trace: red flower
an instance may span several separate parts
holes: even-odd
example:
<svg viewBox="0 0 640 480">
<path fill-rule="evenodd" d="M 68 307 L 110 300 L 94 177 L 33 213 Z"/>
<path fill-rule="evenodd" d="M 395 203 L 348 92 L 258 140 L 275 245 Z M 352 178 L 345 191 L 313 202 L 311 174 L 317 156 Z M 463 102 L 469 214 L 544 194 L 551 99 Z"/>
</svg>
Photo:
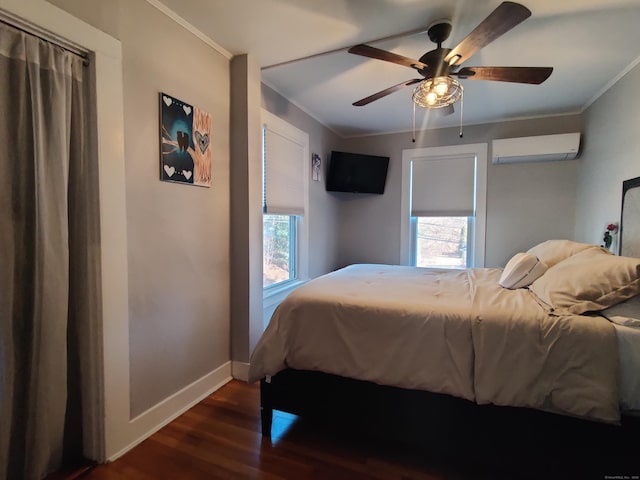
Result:
<svg viewBox="0 0 640 480">
<path fill-rule="evenodd" d="M 612 223 L 607 225 L 607 229 L 608 231 L 612 231 L 617 230 L 617 225 Z"/>
</svg>

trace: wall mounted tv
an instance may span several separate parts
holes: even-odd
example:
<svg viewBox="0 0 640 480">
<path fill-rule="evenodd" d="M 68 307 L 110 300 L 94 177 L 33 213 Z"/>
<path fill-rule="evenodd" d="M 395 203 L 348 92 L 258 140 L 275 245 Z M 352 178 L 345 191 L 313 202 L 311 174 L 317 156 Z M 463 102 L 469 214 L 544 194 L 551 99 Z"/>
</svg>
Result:
<svg viewBox="0 0 640 480">
<path fill-rule="evenodd" d="M 327 191 L 341 192 L 362 193 L 383 194 L 385 186 L 388 166 L 389 161 L 389 157 L 351 153 L 336 151 L 332 151 L 327 175 L 326 186 Z"/>
</svg>

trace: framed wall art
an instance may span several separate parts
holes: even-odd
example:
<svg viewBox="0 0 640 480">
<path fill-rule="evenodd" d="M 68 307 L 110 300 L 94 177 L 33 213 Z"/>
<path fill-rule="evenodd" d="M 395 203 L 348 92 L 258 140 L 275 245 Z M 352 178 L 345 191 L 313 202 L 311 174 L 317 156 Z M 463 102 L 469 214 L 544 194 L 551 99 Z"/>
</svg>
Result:
<svg viewBox="0 0 640 480">
<path fill-rule="evenodd" d="M 160 180 L 164 181 L 210 187 L 212 179 L 211 138 L 211 114 L 165 93 L 160 93 Z"/>
<path fill-rule="evenodd" d="M 312 179 L 315 181 L 320 181 L 321 179 L 321 165 L 322 161 L 320 155 L 316 153 L 312 153 Z"/>
</svg>

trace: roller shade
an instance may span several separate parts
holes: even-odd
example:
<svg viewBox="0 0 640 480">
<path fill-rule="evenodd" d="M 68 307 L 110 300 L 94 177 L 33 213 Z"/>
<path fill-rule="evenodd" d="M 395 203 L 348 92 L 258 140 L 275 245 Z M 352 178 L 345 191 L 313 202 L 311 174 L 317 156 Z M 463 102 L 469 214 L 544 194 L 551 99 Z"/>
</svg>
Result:
<svg viewBox="0 0 640 480">
<path fill-rule="evenodd" d="M 411 216 L 474 216 L 475 180 L 475 156 L 467 157 L 454 157 L 435 159 L 412 160 L 411 197 L 412 201 Z"/>
<path fill-rule="evenodd" d="M 293 140 L 274 131 L 265 126 L 264 131 L 264 186 L 263 209 L 264 213 L 287 215 L 304 215 L 304 147 Z"/>
</svg>

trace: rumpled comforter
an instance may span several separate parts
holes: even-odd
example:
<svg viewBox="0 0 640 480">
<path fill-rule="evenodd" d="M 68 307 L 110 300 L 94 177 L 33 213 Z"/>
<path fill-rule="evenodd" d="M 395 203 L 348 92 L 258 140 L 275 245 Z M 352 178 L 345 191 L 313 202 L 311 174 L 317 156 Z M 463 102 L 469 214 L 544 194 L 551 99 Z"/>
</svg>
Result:
<svg viewBox="0 0 640 480">
<path fill-rule="evenodd" d="M 618 360 L 615 330 L 603 317 L 555 314 L 526 289 L 506 290 L 498 284 L 502 269 L 438 270 L 415 267 L 380 265 L 353 265 L 313 280 L 295 290 L 280 304 L 255 348 L 250 361 L 249 378 L 251 382 L 288 368 L 318 371 L 381 384 L 448 394 L 478 403 L 534 408 L 609 423 L 618 423 L 620 419 L 618 396 Z"/>
</svg>

